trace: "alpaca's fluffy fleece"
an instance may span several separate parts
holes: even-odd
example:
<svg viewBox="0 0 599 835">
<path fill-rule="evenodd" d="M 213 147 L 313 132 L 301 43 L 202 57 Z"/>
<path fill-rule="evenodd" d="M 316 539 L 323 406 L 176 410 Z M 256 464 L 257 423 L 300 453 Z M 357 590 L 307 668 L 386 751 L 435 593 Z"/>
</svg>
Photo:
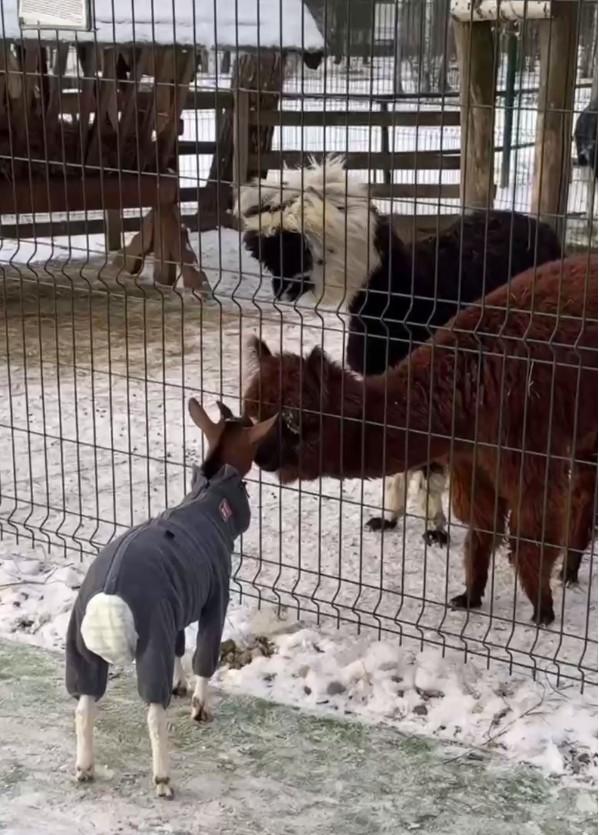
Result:
<svg viewBox="0 0 599 835">
<path fill-rule="evenodd" d="M 244 231 L 253 231 L 265 237 L 273 236 L 282 231 L 292 232 L 303 235 L 311 251 L 314 266 L 310 276 L 314 295 L 322 304 L 338 307 L 348 302 L 382 260 L 375 247 L 376 214 L 370 201 L 368 183 L 359 181 L 349 175 L 344 166 L 344 157 L 337 156 L 328 159 L 322 164 L 312 160 L 307 168 L 268 172 L 268 177 L 242 187 L 235 210 L 242 223 Z"/>
</svg>

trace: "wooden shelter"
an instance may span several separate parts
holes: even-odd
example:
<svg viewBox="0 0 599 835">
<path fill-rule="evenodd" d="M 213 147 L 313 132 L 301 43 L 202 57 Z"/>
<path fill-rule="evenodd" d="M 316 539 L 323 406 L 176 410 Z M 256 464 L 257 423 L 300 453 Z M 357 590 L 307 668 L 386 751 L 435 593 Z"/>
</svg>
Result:
<svg viewBox="0 0 599 835">
<path fill-rule="evenodd" d="M 22 30 L 18 17 L 16 0 L 4 0 L 0 34 L 0 214 L 15 216 L 14 233 L 18 236 L 24 215 L 34 235 L 40 235 L 35 219 L 41 214 L 50 215 L 50 229 L 68 221 L 73 212 L 105 211 L 108 249 L 120 249 L 123 243 L 123 213 L 129 209 L 149 208 L 125 254 L 125 267 L 133 274 L 140 271 L 147 255 L 153 252 L 155 281 L 172 286 L 181 274 L 185 286 L 201 290 L 205 281 L 180 214 L 178 163 L 183 127 L 182 110 L 209 106 L 217 112 L 218 142 L 207 143 L 215 153 L 209 183 L 195 194 L 204 228 L 217 226 L 222 220 L 233 177 L 233 112 L 238 112 L 238 103 L 215 92 L 203 94 L 201 103 L 192 86 L 206 46 L 230 47 L 243 52 L 233 74 L 235 88 L 252 86 L 266 96 L 265 109 L 277 104 L 270 92 L 281 88 L 280 66 L 282 50 L 323 47 L 322 36 L 300 0 L 262 0 L 259 19 L 256 4 L 239 5 L 233 0 L 221 0 L 216 18 L 213 4 L 183 0 L 157 8 L 148 0 L 132 0 L 124 14 L 115 15 L 112 0 L 96 0 L 92 31 Z M 257 149 L 272 133 L 272 127 L 257 131 Z M 219 193 L 228 180 L 228 194 Z"/>
<path fill-rule="evenodd" d="M 486 207 L 493 205 L 494 120 L 497 64 L 492 27 L 499 21 L 521 21 L 528 18 L 537 20 L 541 29 L 541 54 L 533 190 L 530 211 L 558 228 L 566 214 L 571 165 L 571 143 L 577 58 L 578 16 L 581 12 L 581 3 L 571 0 L 451 0 L 460 67 L 462 120 L 462 199 L 466 208 Z"/>
</svg>

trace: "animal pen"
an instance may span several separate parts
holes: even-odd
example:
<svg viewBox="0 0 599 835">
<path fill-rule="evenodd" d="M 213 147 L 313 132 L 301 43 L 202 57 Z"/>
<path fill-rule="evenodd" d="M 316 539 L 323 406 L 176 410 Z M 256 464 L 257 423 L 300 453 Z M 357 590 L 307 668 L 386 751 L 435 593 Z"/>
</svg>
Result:
<svg viewBox="0 0 599 835">
<path fill-rule="evenodd" d="M 316 345 L 343 362 L 350 324 L 344 298 L 331 304 L 324 292 L 276 296 L 260 242 L 253 251 L 244 235 L 266 216 L 261 191 L 281 195 L 266 206 L 273 229 L 288 206 L 320 195 L 320 215 L 302 218 L 295 232 L 322 243 L 320 256 L 301 250 L 293 274 L 308 280 L 314 267 L 326 282 L 327 263 L 337 259 L 337 276 L 352 276 L 361 265 L 366 284 L 376 252 L 371 207 L 392 217 L 392 230 L 407 246 L 442 235 L 468 212 L 526 214 L 528 223 L 546 222 L 565 253 L 596 253 L 597 6 L 588 0 L 528 2 L 285 0 L 207 3 L 181 0 L 160 6 L 141 0 L 119 5 L 96 0 L 89 27 L 69 28 L 57 18 L 35 20 L 35 3 L 0 0 L 0 127 L 3 319 L 0 490 L 1 538 L 84 561 L 123 530 L 182 498 L 201 451 L 186 422 L 186 401 L 194 393 L 209 407 L 220 397 L 238 414 L 248 379 L 247 338 L 256 334 L 274 350 L 305 354 Z M 253 524 L 241 540 L 233 572 L 233 594 L 304 618 L 330 621 L 341 628 L 395 637 L 419 649 L 428 644 L 589 686 L 597 681 L 595 524 L 575 587 L 552 580 L 556 621 L 542 629 L 529 622 L 530 612 L 502 546 L 492 560 L 487 598 L 476 612 L 451 609 L 450 599 L 460 582 L 465 525 L 453 519 L 446 494 L 447 539 L 423 542 L 426 522 L 415 490 L 393 530 L 370 531 L 365 522 L 382 511 L 383 481 L 319 479 L 286 485 L 255 467 L 248 481 Z M 573 132 L 583 110 L 594 119 L 595 167 L 574 165 Z M 362 227 L 345 227 L 340 250 L 327 249 L 331 211 L 347 218 L 351 204 L 366 207 Z M 433 242 L 429 262 L 434 286 L 448 264 Z M 272 236 L 276 264 L 289 258 L 283 237 Z M 256 205 L 243 204 L 253 179 L 258 178 Z M 327 186 L 336 170 L 334 202 L 327 202 Z M 596 452 L 592 493 L 596 508 Z M 509 233 L 501 251 L 512 251 Z"/>
</svg>

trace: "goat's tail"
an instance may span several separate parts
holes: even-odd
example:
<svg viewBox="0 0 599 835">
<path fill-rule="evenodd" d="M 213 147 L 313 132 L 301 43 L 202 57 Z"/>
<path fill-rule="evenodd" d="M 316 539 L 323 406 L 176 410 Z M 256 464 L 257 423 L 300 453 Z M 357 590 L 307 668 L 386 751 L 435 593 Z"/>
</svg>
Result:
<svg viewBox="0 0 599 835">
<path fill-rule="evenodd" d="M 95 595 L 89 600 L 80 628 L 82 638 L 87 648 L 110 664 L 124 665 L 132 661 L 135 655 L 138 638 L 132 613 L 127 603 L 119 596 L 114 594 L 110 595 L 102 592 Z"/>
</svg>

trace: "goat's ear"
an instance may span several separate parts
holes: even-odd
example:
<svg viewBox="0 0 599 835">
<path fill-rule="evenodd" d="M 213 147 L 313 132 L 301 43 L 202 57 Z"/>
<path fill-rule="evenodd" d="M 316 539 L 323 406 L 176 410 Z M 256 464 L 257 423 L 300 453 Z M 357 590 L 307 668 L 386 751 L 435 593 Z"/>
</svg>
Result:
<svg viewBox="0 0 599 835">
<path fill-rule="evenodd" d="M 256 446 L 260 444 L 272 429 L 279 417 L 279 413 L 277 413 L 265 420 L 255 424 L 246 430 L 248 440 L 251 445 Z"/>
<path fill-rule="evenodd" d="M 229 407 L 225 405 L 222 401 L 217 401 L 216 404 L 223 420 L 231 420 L 235 417 L 233 413 Z"/>
<path fill-rule="evenodd" d="M 221 429 L 218 424 L 214 423 L 210 418 L 199 402 L 194 398 L 190 398 L 188 405 L 189 413 L 193 421 L 203 433 L 211 446 L 215 446 L 220 435 Z"/>
</svg>

